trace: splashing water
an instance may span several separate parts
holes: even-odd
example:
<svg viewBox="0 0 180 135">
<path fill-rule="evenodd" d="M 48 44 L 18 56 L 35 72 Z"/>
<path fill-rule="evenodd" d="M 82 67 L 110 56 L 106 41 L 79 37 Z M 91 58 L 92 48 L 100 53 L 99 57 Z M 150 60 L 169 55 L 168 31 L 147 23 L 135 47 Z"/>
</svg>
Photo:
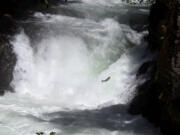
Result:
<svg viewBox="0 0 180 135">
<path fill-rule="evenodd" d="M 98 2 L 91 5 L 92 1 L 88 0 L 83 0 L 83 3 L 74 3 L 67 5 L 60 5 L 56 8 L 57 14 L 39 12 L 35 13 L 32 19 L 19 23 L 22 28 L 21 32 L 16 34 L 11 42 L 17 57 L 17 62 L 14 71 L 14 78 L 11 84 L 16 93 L 8 93 L 3 97 L 0 98 L 0 134 L 17 135 L 32 135 L 39 131 L 43 131 L 47 133 L 51 131 L 55 131 L 59 134 L 72 135 L 102 135 L 106 134 L 117 135 L 138 135 L 142 134 L 151 135 L 155 135 L 157 130 L 140 117 L 134 117 L 127 114 L 125 106 L 133 97 L 135 87 L 139 83 L 136 79 L 136 73 L 141 63 L 147 59 L 144 54 L 146 53 L 146 47 L 143 42 L 143 37 L 146 32 L 138 32 L 134 30 L 127 24 L 119 23 L 116 14 L 121 14 L 115 10 L 112 11 L 112 7 L 106 7 L 106 11 L 102 11 L 105 7 L 99 10 L 110 15 L 113 11 L 114 16 L 105 17 L 100 14 L 96 14 L 94 19 L 87 11 L 83 10 L 79 13 L 77 7 L 82 8 L 83 6 L 89 10 L 93 9 L 95 13 L 98 6 Z M 112 1 L 100 0 L 99 2 L 103 2 L 116 5 L 120 4 L 122 1 Z M 70 5 L 73 12 L 67 16 L 67 12 L 62 13 L 62 9 L 68 12 Z M 118 108 L 123 106 L 118 112 L 113 112 L 114 108 Z M 110 78 L 104 83 L 101 81 Z M 74 16 L 73 13 L 77 13 L 78 15 Z"/>
<path fill-rule="evenodd" d="M 122 34 L 121 27 L 111 20 L 106 20 L 99 26 L 98 32 L 104 32 L 105 35 L 97 35 L 100 33 L 93 32 L 93 36 L 91 31 L 97 31 L 98 28 L 92 29 L 86 33 L 89 38 L 94 38 L 94 44 L 88 44 L 83 41 L 83 37 L 78 37 L 66 35 L 51 35 L 41 41 L 36 45 L 36 51 L 31 46 L 29 39 L 25 33 L 23 32 L 16 36 L 13 43 L 15 52 L 17 54 L 18 60 L 15 70 L 13 84 L 17 93 L 25 96 L 27 95 L 36 99 L 55 103 L 65 107 L 80 106 L 97 106 L 107 102 L 118 103 L 125 103 L 129 94 L 131 94 L 131 88 L 135 85 L 131 83 L 135 81 L 135 75 L 129 75 L 136 67 L 131 68 L 131 60 L 126 52 L 119 60 L 119 57 L 126 47 L 126 41 L 121 42 Z M 142 36 L 139 33 L 139 37 L 133 37 L 134 31 L 131 30 L 128 36 L 132 37 L 133 42 L 140 42 Z M 109 76 L 112 78 L 108 83 L 102 84 L 101 80 Z M 93 37 L 96 33 L 97 37 Z M 120 96 L 125 94 L 128 96 Z M 108 25 L 105 27 L 102 25 Z"/>
</svg>

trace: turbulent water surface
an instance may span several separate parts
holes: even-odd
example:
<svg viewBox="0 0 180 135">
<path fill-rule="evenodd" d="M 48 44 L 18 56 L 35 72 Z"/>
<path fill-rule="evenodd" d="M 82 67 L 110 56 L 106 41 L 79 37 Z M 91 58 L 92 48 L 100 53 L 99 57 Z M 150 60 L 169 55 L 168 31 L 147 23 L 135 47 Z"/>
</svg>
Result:
<svg viewBox="0 0 180 135">
<path fill-rule="evenodd" d="M 84 0 L 80 1 L 71 1 L 67 4 L 61 3 L 44 11 L 35 12 L 30 18 L 25 21 L 19 21 L 20 30 L 11 41 L 15 53 L 17 57 L 17 62 L 14 71 L 14 78 L 11 84 L 16 93 L 6 93 L 6 95 L 0 98 L 0 135 L 35 135 L 36 132 L 42 131 L 46 133 L 53 131 L 57 132 L 57 135 L 157 135 L 159 131 L 140 116 L 132 116 L 127 113 L 127 105 L 134 95 L 134 89 L 140 81 L 136 79 L 136 74 L 137 70 L 142 63 L 149 58 L 146 48 L 146 44 L 142 37 L 147 33 L 146 27 L 147 25 L 148 9 L 143 7 L 134 7 L 123 6 L 120 0 Z"/>
</svg>

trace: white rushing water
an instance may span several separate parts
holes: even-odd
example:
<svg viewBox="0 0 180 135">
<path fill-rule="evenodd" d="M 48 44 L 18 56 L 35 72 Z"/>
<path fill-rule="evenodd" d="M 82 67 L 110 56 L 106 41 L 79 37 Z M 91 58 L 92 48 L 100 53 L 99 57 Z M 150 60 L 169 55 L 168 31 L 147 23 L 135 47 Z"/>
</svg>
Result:
<svg viewBox="0 0 180 135">
<path fill-rule="evenodd" d="M 11 42 L 17 57 L 17 62 L 14 71 L 14 78 L 11 84 L 16 93 L 6 93 L 6 95 L 0 98 L 0 135 L 32 135 L 39 131 L 49 133 L 51 130 L 57 132 L 57 135 L 142 135 L 153 135 L 157 134 L 156 130 L 147 122 L 139 116 L 135 117 L 126 114 L 126 105 L 134 95 L 134 90 L 139 82 L 136 78 L 136 73 L 139 66 L 149 57 L 146 57 L 146 45 L 142 42 L 143 36 L 147 33 L 146 31 L 138 32 L 134 30 L 126 23 L 119 23 L 124 20 L 119 14 L 123 15 L 127 14 L 130 9 L 119 9 L 120 0 L 99 0 L 95 2 L 91 0 L 83 0 L 83 3 L 72 3 L 65 5 L 60 5 L 50 9 L 48 13 L 36 12 L 32 18 L 20 24 L 22 30 L 16 34 Z M 119 112 L 113 113 L 112 108 L 118 104 L 122 104 L 114 108 L 121 108 Z M 105 106 L 111 112 L 106 116 L 104 108 Z M 133 9 L 136 11 L 147 13 L 147 10 Z M 110 78 L 106 83 L 101 81 Z M 88 109 L 87 113 L 83 111 Z"/>
</svg>

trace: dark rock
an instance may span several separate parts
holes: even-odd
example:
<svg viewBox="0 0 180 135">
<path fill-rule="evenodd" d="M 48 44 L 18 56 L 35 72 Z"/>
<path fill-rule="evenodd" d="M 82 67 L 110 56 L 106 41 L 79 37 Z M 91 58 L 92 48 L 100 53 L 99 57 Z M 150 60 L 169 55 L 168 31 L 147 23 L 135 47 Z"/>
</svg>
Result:
<svg viewBox="0 0 180 135">
<path fill-rule="evenodd" d="M 9 84 L 12 81 L 13 77 L 13 71 L 16 60 L 15 54 L 13 53 L 13 49 L 11 44 L 9 42 L 10 35 L 11 35 L 16 32 L 16 24 L 11 17 L 12 16 L 6 15 L 2 15 L 0 19 L 0 95 L 2 95 L 4 94 L 4 90 L 13 91 Z"/>
<path fill-rule="evenodd" d="M 130 106 L 129 112 L 134 115 L 141 114 L 145 117 L 150 121 L 157 125 L 159 124 L 160 112 L 160 110 L 159 105 L 160 107 L 159 97 L 156 96 L 159 95 L 159 91 L 157 90 L 159 86 L 156 84 L 155 83 L 152 85 L 153 82 L 149 81 L 147 81 L 147 82 L 143 84 L 136 89 L 138 89 L 138 93 L 136 97 L 133 100 Z"/>
<path fill-rule="evenodd" d="M 156 0 L 156 3 L 152 6 L 149 19 L 150 20 L 149 29 L 149 37 L 148 35 L 149 48 L 153 51 L 157 53 L 157 57 L 155 58 L 154 63 L 146 63 L 141 66 L 136 76 L 142 75 L 148 71 L 150 65 L 152 67 L 150 79 L 140 86 L 137 87 L 137 94 L 130 105 L 129 112 L 136 115 L 141 114 L 151 122 L 160 127 L 163 134 L 166 135 L 180 135 L 180 129 L 179 131 L 180 125 L 180 75 L 177 68 L 175 68 L 174 59 L 177 61 L 180 58 L 176 58 L 178 51 L 178 47 L 180 44 L 176 38 L 178 38 L 179 27 L 177 27 L 178 23 L 178 18 L 177 14 L 179 5 L 177 0 Z"/>
<path fill-rule="evenodd" d="M 139 77 L 139 76 L 144 74 L 148 72 L 155 64 L 154 65 L 154 61 L 148 61 L 144 63 L 140 66 L 140 67 L 137 73 L 137 77 Z"/>
</svg>

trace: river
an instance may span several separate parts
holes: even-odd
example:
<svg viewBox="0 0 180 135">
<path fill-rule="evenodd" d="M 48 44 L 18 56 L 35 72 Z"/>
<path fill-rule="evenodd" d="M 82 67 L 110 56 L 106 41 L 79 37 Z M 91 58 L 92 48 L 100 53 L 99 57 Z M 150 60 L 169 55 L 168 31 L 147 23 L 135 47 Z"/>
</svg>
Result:
<svg viewBox="0 0 180 135">
<path fill-rule="evenodd" d="M 34 135 L 38 132 L 44 132 L 48 135 L 52 130 L 58 135 L 158 135 L 160 132 L 141 116 L 130 116 L 127 111 L 128 105 L 135 93 L 135 87 L 145 79 L 136 79 L 137 70 L 144 61 L 151 59 L 151 55 L 146 48 L 146 42 L 143 37 L 148 34 L 147 29 L 147 20 L 149 13 L 149 8 L 142 6 L 131 6 L 127 4 L 123 4 L 120 0 L 84 0 L 80 1 L 70 1 L 66 4 L 61 2 L 58 4 L 47 9 L 31 12 L 32 15 L 27 19 L 23 21 L 18 20 L 19 30 L 10 41 L 17 58 L 16 66 L 14 67 L 13 80 L 11 84 L 16 93 L 6 93 L 4 97 L 0 97 L 0 135 Z"/>
</svg>

